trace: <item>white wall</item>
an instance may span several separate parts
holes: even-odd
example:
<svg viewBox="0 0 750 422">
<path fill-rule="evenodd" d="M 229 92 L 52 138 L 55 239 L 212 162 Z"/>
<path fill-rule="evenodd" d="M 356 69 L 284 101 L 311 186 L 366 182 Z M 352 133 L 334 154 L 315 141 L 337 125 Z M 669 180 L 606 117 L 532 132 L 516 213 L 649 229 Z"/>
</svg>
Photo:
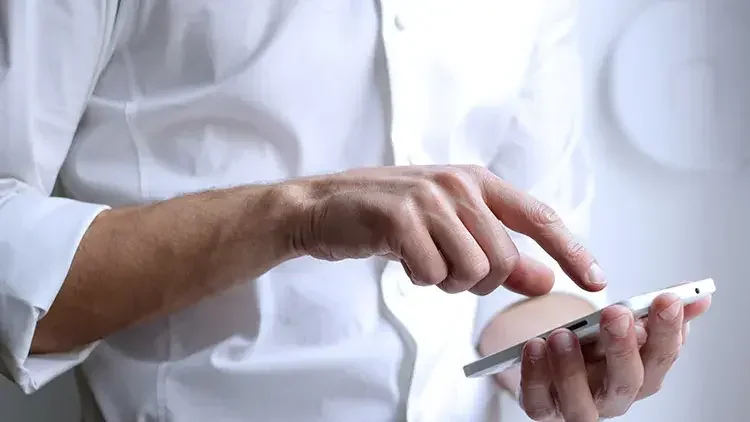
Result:
<svg viewBox="0 0 750 422">
<path fill-rule="evenodd" d="M 583 41 L 588 87 L 588 136 L 594 145 L 599 179 L 592 245 L 609 275 L 612 298 L 621 298 L 677 282 L 710 276 L 716 278 L 718 289 L 711 312 L 693 325 L 690 341 L 660 394 L 635 406 L 623 421 L 679 421 L 683 422 L 742 421 L 750 409 L 750 369 L 746 358 L 750 345 L 743 308 L 748 306 L 750 271 L 744 263 L 750 231 L 746 216 L 750 210 L 750 195 L 743 195 L 750 183 L 750 175 L 744 167 L 734 171 L 684 171 L 660 165 L 634 147 L 640 138 L 626 135 L 611 111 L 611 57 L 615 40 L 652 1 L 638 0 L 583 0 Z M 701 126 L 712 137 L 666 136 L 651 147 L 665 145 L 676 153 L 669 156 L 688 160 L 695 157 L 683 152 L 701 151 L 707 158 L 732 158 L 750 156 L 750 142 L 746 146 L 740 134 L 750 134 L 750 120 L 734 114 L 743 102 L 750 105 L 749 84 L 741 84 L 744 72 L 719 81 L 716 95 L 696 105 L 714 104 L 727 118 L 719 129 Z M 16 422 L 39 421 L 75 421 L 78 413 L 72 378 L 64 377 L 32 397 L 24 397 L 4 383 L 0 383 L 0 420 Z M 723 70 L 743 69 L 750 61 L 737 56 L 721 56 L 721 48 L 734 48 L 735 54 L 748 51 L 743 34 L 731 30 L 722 20 L 740 16 L 748 23 L 747 0 L 712 0 L 701 3 L 712 20 L 702 21 L 693 16 L 684 34 L 678 34 L 704 46 L 715 56 L 735 58 L 733 65 Z M 657 132 L 669 124 L 663 108 L 654 104 L 647 94 L 633 110 L 656 119 L 652 129 Z M 673 130 L 694 129 L 695 117 L 712 110 L 699 108 L 693 119 L 683 118 Z M 641 60 L 630 69 L 633 73 L 652 63 Z M 675 107 L 695 102 L 683 96 Z M 671 49 L 666 49 L 659 62 L 667 62 Z M 709 94 L 693 90 L 688 96 Z M 687 83 L 704 82 L 694 76 Z M 653 34 L 655 44 L 662 39 L 659 34 Z M 636 92 L 644 82 L 631 88 Z M 516 413 L 518 421 L 527 419 Z M 682 0 L 678 3 L 699 3 Z M 717 34 L 726 36 L 717 40 Z"/>
<path fill-rule="evenodd" d="M 613 301 L 685 280 L 713 277 L 718 285 L 711 312 L 693 324 L 689 341 L 659 395 L 635 405 L 621 421 L 739 422 L 748 420 L 750 409 L 750 366 L 747 359 L 750 343 L 746 312 L 750 304 L 748 254 L 750 195 L 746 194 L 750 185 L 750 172 L 745 168 L 750 149 L 750 119 L 741 115 L 743 104 L 750 104 L 750 83 L 744 82 L 750 62 L 749 37 L 736 26 L 750 27 L 750 3 L 746 0 L 663 1 L 633 0 L 582 0 L 582 38 L 587 88 L 587 136 L 594 147 L 598 185 L 591 245 L 608 274 Z M 650 85 L 647 81 L 631 81 L 629 88 L 636 94 L 635 120 L 652 117 L 646 128 L 665 135 L 661 138 L 635 137 L 613 109 L 614 62 L 618 48 L 629 40 L 627 30 L 639 25 L 648 7 L 662 7 L 662 19 L 671 19 L 675 34 L 665 30 L 643 38 L 640 60 L 625 67 L 635 75 L 652 65 L 668 74 L 666 79 Z M 682 89 L 688 91 L 681 96 L 669 84 L 683 82 L 674 62 L 682 40 L 708 57 L 692 57 L 693 65 L 706 58 L 717 60 L 718 81 L 695 74 Z M 671 92 L 676 97 L 675 110 L 659 105 L 659 94 Z M 692 106 L 693 116 L 670 122 L 683 106 Z M 684 169 L 719 162 L 725 165 L 699 172 Z M 513 422 L 528 420 L 516 409 L 507 411 Z M 664 151 L 667 164 L 687 164 L 680 168 L 659 164 L 653 157 L 661 158 Z M 657 60 L 646 61 L 651 43 L 655 47 Z M 695 15 L 679 9 L 679 4 L 695 7 Z M 659 45 L 667 41 L 676 47 L 659 49 Z M 687 26 L 679 28 L 681 12 Z M 668 134 L 683 131 L 678 137 Z"/>
<path fill-rule="evenodd" d="M 678 115 L 676 131 L 695 129 L 696 134 L 650 139 L 688 161 L 692 155 L 721 160 L 724 166 L 707 171 L 685 171 L 660 165 L 632 146 L 637 140 L 623 133 L 622 126 L 616 124 L 609 105 L 614 101 L 610 93 L 614 40 L 648 7 L 659 2 L 638 0 L 619 1 L 584 0 L 583 19 L 587 25 L 583 40 L 589 86 L 589 137 L 596 149 L 599 180 L 592 245 L 610 276 L 611 295 L 616 299 L 685 280 L 713 277 L 718 285 L 712 308 L 706 316 L 693 324 L 689 342 L 659 395 L 636 405 L 623 421 L 737 422 L 747 420 L 750 408 L 750 369 L 747 358 L 750 344 L 745 314 L 750 293 L 747 242 L 750 237 L 750 225 L 747 217 L 750 210 L 750 173 L 746 167 L 728 171 L 738 158 L 746 159 L 750 153 L 750 120 L 741 116 L 743 104 L 749 104 L 747 73 L 732 73 L 739 69 L 750 70 L 749 39 L 737 31 L 737 27 L 750 27 L 749 1 L 741 0 L 678 1 L 669 3 L 694 5 L 700 13 L 686 18 L 688 26 L 672 35 L 698 45 L 706 57 L 691 57 L 693 65 L 703 59 L 712 60 L 717 79 L 693 79 L 688 98 L 675 94 L 681 103 L 691 103 L 698 112 L 695 121 Z M 641 114 L 658 116 L 650 129 L 658 132 L 673 116 L 650 105 L 655 93 L 637 92 L 643 96 L 635 111 Z M 669 71 L 665 84 L 680 77 L 676 62 L 677 51 L 663 49 L 655 65 Z M 662 36 L 653 33 L 651 43 L 657 47 L 671 35 L 665 30 Z M 648 88 L 673 92 L 667 87 L 657 83 Z M 648 63 L 640 62 L 632 66 L 649 67 Z M 675 6 L 674 17 L 684 12 Z"/>
</svg>

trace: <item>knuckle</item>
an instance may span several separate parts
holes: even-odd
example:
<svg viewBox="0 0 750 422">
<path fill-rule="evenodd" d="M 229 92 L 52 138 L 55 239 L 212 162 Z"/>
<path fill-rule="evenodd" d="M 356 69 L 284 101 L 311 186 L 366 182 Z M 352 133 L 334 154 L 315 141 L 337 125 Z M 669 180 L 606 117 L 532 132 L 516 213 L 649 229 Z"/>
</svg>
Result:
<svg viewBox="0 0 750 422">
<path fill-rule="evenodd" d="M 494 173 L 491 172 L 487 167 L 479 165 L 470 165 L 468 170 L 469 174 L 473 175 L 477 180 L 482 181 L 486 180 L 491 177 L 495 177 Z"/>
<path fill-rule="evenodd" d="M 516 269 L 520 262 L 521 257 L 518 251 L 514 250 L 507 253 L 497 258 L 496 262 L 490 268 L 488 276 L 489 276 L 498 281 L 499 284 L 503 284 L 513 271 Z"/>
<path fill-rule="evenodd" d="M 634 398 L 636 397 L 640 390 L 641 382 L 621 384 L 614 386 L 612 390 L 613 395 L 619 398 L 626 399 L 630 402 Z"/>
<path fill-rule="evenodd" d="M 575 261 L 586 256 L 586 248 L 579 242 L 575 240 L 571 240 L 568 244 L 566 249 L 566 253 L 569 259 Z"/>
<path fill-rule="evenodd" d="M 484 175 L 490 172 L 489 171 L 485 166 L 483 166 L 475 164 L 467 164 L 465 165 L 457 166 L 457 168 L 462 170 L 469 174 L 476 175 Z"/>
<path fill-rule="evenodd" d="M 580 366 L 575 364 L 571 362 L 563 361 L 558 366 L 559 375 L 560 379 L 566 382 L 572 381 L 575 378 L 585 374 L 585 369 Z"/>
<path fill-rule="evenodd" d="M 425 205 L 431 205 L 439 202 L 444 199 L 440 187 L 431 181 L 423 179 L 414 181 L 411 190 L 411 196 L 415 202 Z"/>
<path fill-rule="evenodd" d="M 645 388 L 640 391 L 639 397 L 640 399 L 644 399 L 652 396 L 656 394 L 661 391 L 662 387 L 662 383 L 657 383 L 647 388 Z"/>
<path fill-rule="evenodd" d="M 561 225 L 562 221 L 559 215 L 551 207 L 544 203 L 539 201 L 533 201 L 529 206 L 529 208 L 527 212 L 529 220 L 535 225 L 541 227 L 555 227 Z"/>
<path fill-rule="evenodd" d="M 475 257 L 470 265 L 470 270 L 473 276 L 472 280 L 477 281 L 481 280 L 487 276 L 491 272 L 491 267 L 489 262 L 485 255 Z"/>
<path fill-rule="evenodd" d="M 475 256 L 468 259 L 465 264 L 457 267 L 455 276 L 460 280 L 466 282 L 475 283 L 485 278 L 490 273 L 490 266 L 488 261 L 485 257 L 479 256 Z"/>
<path fill-rule="evenodd" d="M 548 421 L 556 415 L 556 410 L 551 404 L 549 393 L 547 389 L 540 386 L 538 387 L 524 387 L 528 391 L 523 391 L 519 399 L 521 407 L 529 418 L 535 421 Z M 544 400 L 543 397 L 548 397 L 548 400 Z"/>
<path fill-rule="evenodd" d="M 439 170 L 434 173 L 432 177 L 434 181 L 442 186 L 451 186 L 457 183 L 461 183 L 463 178 L 462 175 L 463 171 L 459 168 L 451 167 L 447 167 Z"/>
<path fill-rule="evenodd" d="M 662 368 L 669 367 L 678 359 L 679 355 L 679 349 L 669 352 L 658 355 L 655 359 L 655 362 L 657 366 Z"/>
<path fill-rule="evenodd" d="M 519 265 L 521 257 L 518 250 L 511 250 L 506 255 L 501 258 L 500 262 L 499 267 L 505 271 L 509 274 Z"/>
<path fill-rule="evenodd" d="M 636 346 L 623 346 L 622 344 L 618 344 L 610 349 L 611 356 L 619 361 L 628 361 L 635 357 L 639 352 Z M 622 343 L 622 341 L 618 342 Z"/>
<path fill-rule="evenodd" d="M 420 282 L 430 285 L 436 285 L 444 281 L 448 276 L 447 268 L 443 265 L 430 265 L 425 268 L 425 271 L 424 271 L 414 275 L 418 278 Z"/>
<path fill-rule="evenodd" d="M 463 196 L 467 196 L 474 190 L 473 185 L 473 178 L 471 177 L 472 171 L 467 172 L 460 168 L 451 168 L 437 172 L 432 176 L 435 183 L 454 194 Z"/>
</svg>

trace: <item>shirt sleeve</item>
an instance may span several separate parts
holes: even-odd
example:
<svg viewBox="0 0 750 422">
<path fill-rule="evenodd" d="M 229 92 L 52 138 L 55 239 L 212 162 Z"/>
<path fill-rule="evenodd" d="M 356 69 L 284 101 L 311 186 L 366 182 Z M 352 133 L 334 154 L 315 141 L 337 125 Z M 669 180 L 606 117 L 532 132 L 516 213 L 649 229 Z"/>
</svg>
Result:
<svg viewBox="0 0 750 422">
<path fill-rule="evenodd" d="M 31 343 L 37 323 L 49 309 L 63 283 L 82 236 L 92 221 L 106 207 L 50 196 L 101 67 L 104 63 L 116 13 L 117 0 L 1 0 L 0 5 L 0 373 L 14 382 L 26 393 L 30 393 L 86 358 L 94 345 L 66 355 L 29 356 Z"/>
<path fill-rule="evenodd" d="M 540 28 L 522 89 L 513 109 L 513 118 L 496 159 L 489 167 L 492 171 L 515 186 L 524 189 L 556 210 L 573 233 L 583 242 L 588 235 L 590 212 L 594 191 L 594 179 L 588 150 L 581 137 L 581 77 L 577 35 L 575 31 L 578 11 L 577 0 L 550 0 L 544 2 L 540 11 Z M 591 293 L 583 290 L 567 277 L 556 262 L 528 237 L 511 231 L 512 237 L 521 253 L 526 254 L 548 265 L 555 273 L 555 283 L 552 291 L 574 295 L 590 301 L 597 309 L 607 305 L 605 292 Z M 524 298 L 502 288 L 480 299 L 477 314 L 477 336 L 497 312 Z"/>
</svg>

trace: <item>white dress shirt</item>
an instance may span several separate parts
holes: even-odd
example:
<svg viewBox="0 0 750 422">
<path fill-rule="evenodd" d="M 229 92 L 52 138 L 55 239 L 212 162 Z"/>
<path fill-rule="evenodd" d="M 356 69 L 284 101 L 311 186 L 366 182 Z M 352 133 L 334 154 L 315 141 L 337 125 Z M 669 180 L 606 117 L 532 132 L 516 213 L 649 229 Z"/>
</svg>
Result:
<svg viewBox="0 0 750 422">
<path fill-rule="evenodd" d="M 585 236 L 592 187 L 586 153 L 578 141 L 579 91 L 574 29 L 575 0 L 349 0 L 139 0 L 5 0 L 0 3 L 0 225 L 0 353 L 2 372 L 29 394 L 79 362 L 102 416 L 108 421 L 415 421 L 484 421 L 493 389 L 488 379 L 465 380 L 461 367 L 475 358 L 477 334 L 493 314 L 519 298 L 504 290 L 480 299 L 468 293 L 448 296 L 438 289 L 413 287 L 399 265 L 371 259 L 332 263 L 299 258 L 182 312 L 125 330 L 74 353 L 58 356 L 28 355 L 35 325 L 54 302 L 81 238 L 96 214 L 109 207 L 163 200 L 188 192 L 326 173 L 366 166 L 454 163 L 483 165 L 556 208 L 575 232 Z M 555 290 L 583 295 L 559 270 Z M 550 260 L 526 239 L 518 236 L 520 250 Z M 599 306 L 602 295 L 586 295 Z M 50 197 L 58 180 L 59 196 Z"/>
</svg>

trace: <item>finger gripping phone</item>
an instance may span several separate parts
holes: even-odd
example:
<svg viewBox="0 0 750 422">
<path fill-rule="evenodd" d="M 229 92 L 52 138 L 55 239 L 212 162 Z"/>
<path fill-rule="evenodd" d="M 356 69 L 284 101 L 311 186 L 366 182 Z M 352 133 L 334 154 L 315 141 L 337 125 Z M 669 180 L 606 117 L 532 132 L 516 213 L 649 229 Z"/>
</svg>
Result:
<svg viewBox="0 0 750 422">
<path fill-rule="evenodd" d="M 714 281 L 710 279 L 700 280 L 637 296 L 617 303 L 630 309 L 636 320 L 646 316 L 653 301 L 659 296 L 666 293 L 671 293 L 677 295 L 685 305 L 693 303 L 714 293 L 716 289 Z M 495 374 L 503 371 L 519 363 L 521 359 L 523 348 L 528 340 L 501 351 L 481 358 L 463 367 L 466 377 L 472 378 Z M 592 342 L 598 337 L 600 327 L 601 309 L 588 315 L 555 328 L 535 337 L 545 339 L 555 331 L 561 328 L 567 328 L 577 337 L 582 345 Z"/>
</svg>

